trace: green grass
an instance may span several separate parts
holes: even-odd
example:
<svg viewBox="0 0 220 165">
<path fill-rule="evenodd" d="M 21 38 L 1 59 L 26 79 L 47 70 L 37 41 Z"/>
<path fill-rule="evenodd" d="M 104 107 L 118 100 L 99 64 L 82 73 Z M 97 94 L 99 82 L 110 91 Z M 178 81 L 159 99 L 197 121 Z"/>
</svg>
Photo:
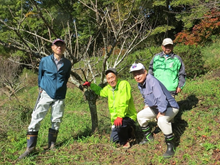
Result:
<svg viewBox="0 0 220 165">
<path fill-rule="evenodd" d="M 159 165 L 168 164 L 185 165 L 220 164 L 220 143 L 219 139 L 220 121 L 220 71 L 219 64 L 215 63 L 215 68 L 204 76 L 196 78 L 192 80 L 187 79 L 186 85 L 181 93 L 176 98 L 181 109 L 175 118 L 175 122 L 173 128 L 176 138 L 176 142 L 177 146 L 175 156 L 169 159 L 163 159 L 162 156 L 166 149 L 166 145 L 164 141 L 164 135 L 160 132 L 154 135 L 155 139 L 154 142 L 144 145 L 140 145 L 135 142 L 129 150 L 124 150 L 110 143 L 110 139 L 111 125 L 107 102 L 106 98 L 98 98 L 97 102 L 98 120 L 99 124 L 98 131 L 92 134 L 91 129 L 92 125 L 89 107 L 84 95 L 78 88 L 68 88 L 65 102 L 66 104 L 63 120 L 59 132 L 57 142 L 57 148 L 56 152 L 43 150 L 47 147 L 48 130 L 50 127 L 50 110 L 41 124 L 37 145 L 37 153 L 23 160 L 17 161 L 18 156 L 24 152 L 26 147 L 26 131 L 31 119 L 31 115 L 38 93 L 38 86 L 35 84 L 37 75 L 28 72 L 28 76 L 25 72 L 23 75 L 29 77 L 27 85 L 17 94 L 17 98 L 13 97 L 9 99 L 3 95 L 0 96 L 0 164 L 10 165 L 13 164 L 24 165 L 35 164 L 40 165 L 51 164 L 86 164 L 90 165 L 115 164 Z M 132 92 L 137 112 L 143 109 L 143 99 L 137 87 L 136 83 L 132 78 L 127 78 L 132 87 Z M 207 60 L 207 65 L 213 62 L 216 56 L 210 54 L 210 59 L 206 50 L 204 56 Z M 136 133 L 137 137 L 137 141 L 141 139 L 138 123 Z M 150 122 L 151 126 L 156 126 L 155 120 Z M 214 45 L 215 49 L 218 46 Z"/>
<path fill-rule="evenodd" d="M 209 46 L 203 48 L 202 51 L 203 58 L 205 62 L 205 67 L 207 67 L 211 70 L 217 68 L 219 66 L 220 60 L 220 52 L 219 54 L 220 50 L 219 43 L 220 41 L 219 41 L 215 43 L 214 43 Z"/>
<path fill-rule="evenodd" d="M 180 95 L 176 97 L 181 107 L 180 112 L 175 120 L 174 132 L 177 137 L 178 144 L 175 156 L 169 159 L 163 159 L 162 154 L 167 150 L 162 132 L 154 135 L 155 141 L 149 144 L 143 145 L 134 144 L 131 149 L 125 150 L 116 147 L 109 142 L 110 128 L 110 120 L 107 105 L 107 100 L 104 98 L 99 98 L 97 102 L 99 125 L 98 132 L 91 134 L 91 121 L 89 108 L 87 102 L 84 97 L 82 92 L 78 88 L 68 89 L 66 100 L 66 106 L 65 113 L 58 137 L 57 142 L 58 149 L 54 152 L 46 152 L 42 149 L 47 146 L 48 129 L 50 128 L 50 110 L 45 119 L 42 121 L 37 145 L 37 154 L 16 162 L 17 157 L 24 152 L 26 145 L 26 132 L 30 119 L 31 110 L 34 105 L 34 101 L 37 96 L 37 87 L 35 86 L 26 90 L 25 94 L 19 93 L 19 102 L 14 98 L 10 101 L 6 102 L 1 108 L 1 113 L 5 112 L 1 119 L 5 121 L 0 130 L 4 132 L 0 137 L 1 138 L 0 145 L 0 161 L 4 164 L 96 164 L 131 164 L 167 164 L 210 164 L 219 163 L 220 146 L 219 141 L 220 120 L 219 105 L 219 89 L 220 79 L 212 74 L 217 75 L 218 69 L 217 72 L 213 72 L 195 80 L 188 80 L 184 89 Z M 137 111 L 141 110 L 143 106 L 143 101 L 134 80 L 129 80 L 133 90 L 133 94 Z M 25 107 L 26 117 L 22 116 Z"/>
</svg>

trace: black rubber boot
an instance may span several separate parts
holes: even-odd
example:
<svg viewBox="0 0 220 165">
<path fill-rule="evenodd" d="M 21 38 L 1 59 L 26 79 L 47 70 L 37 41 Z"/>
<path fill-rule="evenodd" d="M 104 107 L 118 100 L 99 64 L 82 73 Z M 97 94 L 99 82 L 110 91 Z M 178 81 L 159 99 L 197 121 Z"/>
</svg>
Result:
<svg viewBox="0 0 220 165">
<path fill-rule="evenodd" d="M 21 159 L 35 152 L 35 148 L 37 143 L 38 132 L 27 132 L 27 148 L 25 152 L 21 155 L 20 154 L 19 159 Z"/>
<path fill-rule="evenodd" d="M 57 131 L 53 129 L 49 128 L 48 141 L 48 149 L 53 150 L 55 150 L 55 144 L 57 139 L 58 131 Z"/>
<path fill-rule="evenodd" d="M 146 127 L 141 127 L 141 128 L 144 133 L 144 137 L 140 143 L 138 144 L 142 144 L 141 145 L 149 142 L 154 140 L 153 135 L 151 132 L 151 128 L 148 126 Z"/>
<path fill-rule="evenodd" d="M 130 126 L 129 132 L 130 132 L 129 138 L 132 140 L 135 140 L 136 139 L 135 130 L 135 126 Z"/>
<path fill-rule="evenodd" d="M 165 141 L 167 145 L 167 150 L 163 155 L 164 158 L 168 158 L 172 157 L 175 153 L 175 149 L 174 136 L 175 135 L 171 134 L 169 135 L 165 135 Z"/>
</svg>

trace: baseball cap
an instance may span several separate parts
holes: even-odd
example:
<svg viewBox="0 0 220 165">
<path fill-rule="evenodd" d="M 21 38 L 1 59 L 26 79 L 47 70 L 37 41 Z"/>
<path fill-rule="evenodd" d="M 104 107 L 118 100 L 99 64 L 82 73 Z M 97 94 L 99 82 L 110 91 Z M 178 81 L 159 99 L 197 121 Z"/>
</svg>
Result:
<svg viewBox="0 0 220 165">
<path fill-rule="evenodd" d="M 115 68 L 110 68 L 105 71 L 105 75 L 106 75 L 110 72 L 115 73 L 113 74 L 117 75 L 117 72 Z"/>
<path fill-rule="evenodd" d="M 173 43 L 172 39 L 168 38 L 165 38 L 162 43 L 163 46 L 169 45 L 169 44 L 173 45 Z"/>
<path fill-rule="evenodd" d="M 134 71 L 138 71 L 144 69 L 145 71 L 145 68 L 143 64 L 139 63 L 133 63 L 131 67 L 130 68 L 130 73 Z"/>
<path fill-rule="evenodd" d="M 56 42 L 61 42 L 65 44 L 65 41 L 59 38 L 55 39 L 52 43 L 53 46 Z"/>
</svg>

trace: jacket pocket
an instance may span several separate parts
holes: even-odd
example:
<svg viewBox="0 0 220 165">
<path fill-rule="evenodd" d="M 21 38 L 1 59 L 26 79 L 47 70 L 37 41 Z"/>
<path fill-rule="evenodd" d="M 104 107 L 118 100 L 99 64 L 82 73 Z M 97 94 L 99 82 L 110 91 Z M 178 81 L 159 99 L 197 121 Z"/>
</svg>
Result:
<svg viewBox="0 0 220 165">
<path fill-rule="evenodd" d="M 155 101 L 153 93 L 153 91 L 148 91 L 147 93 L 146 91 L 146 96 L 145 96 L 149 107 L 155 106 Z"/>
</svg>

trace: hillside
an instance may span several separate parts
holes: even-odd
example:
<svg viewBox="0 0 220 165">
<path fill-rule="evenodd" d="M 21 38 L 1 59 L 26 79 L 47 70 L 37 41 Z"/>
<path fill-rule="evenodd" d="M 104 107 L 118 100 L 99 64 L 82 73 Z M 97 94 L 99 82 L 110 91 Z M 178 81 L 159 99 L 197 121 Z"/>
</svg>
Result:
<svg viewBox="0 0 220 165">
<path fill-rule="evenodd" d="M 0 153 L 1 151 L 0 161 L 3 164 L 79 164 L 145 164 L 153 165 L 164 164 L 206 164 L 215 165 L 220 164 L 220 142 L 219 138 L 220 122 L 220 100 L 219 96 L 220 88 L 220 68 L 194 80 L 188 80 L 181 94 L 176 97 L 181 108 L 179 113 L 175 120 L 173 127 L 176 138 L 177 149 L 174 157 L 169 159 L 163 159 L 161 155 L 165 152 L 166 148 L 162 132 L 154 132 L 155 141 L 152 143 L 144 145 L 139 145 L 138 142 L 141 138 L 139 128 L 137 125 L 136 135 L 136 139 L 130 149 L 125 150 L 109 143 L 110 126 L 110 122 L 106 99 L 99 98 L 97 103 L 99 122 L 99 129 L 97 133 L 91 135 L 91 123 L 90 114 L 87 102 L 81 92 L 76 88 L 69 88 L 66 100 L 66 110 L 58 137 L 58 148 L 55 152 L 43 150 L 47 145 L 48 128 L 50 127 L 50 117 L 49 113 L 42 123 L 37 146 L 38 153 L 32 156 L 18 162 L 16 160 L 21 153 L 25 150 L 26 144 L 26 130 L 30 120 L 30 116 L 37 94 L 37 86 L 27 88 L 17 95 L 17 99 L 13 97 L 9 100 L 1 98 L 0 111 L 1 115 L 0 138 Z M 137 111 L 141 110 L 143 101 L 138 90 L 134 80 L 129 80 L 133 90 L 133 94 Z M 153 120 L 150 125 L 154 126 L 156 125 Z"/>
</svg>

